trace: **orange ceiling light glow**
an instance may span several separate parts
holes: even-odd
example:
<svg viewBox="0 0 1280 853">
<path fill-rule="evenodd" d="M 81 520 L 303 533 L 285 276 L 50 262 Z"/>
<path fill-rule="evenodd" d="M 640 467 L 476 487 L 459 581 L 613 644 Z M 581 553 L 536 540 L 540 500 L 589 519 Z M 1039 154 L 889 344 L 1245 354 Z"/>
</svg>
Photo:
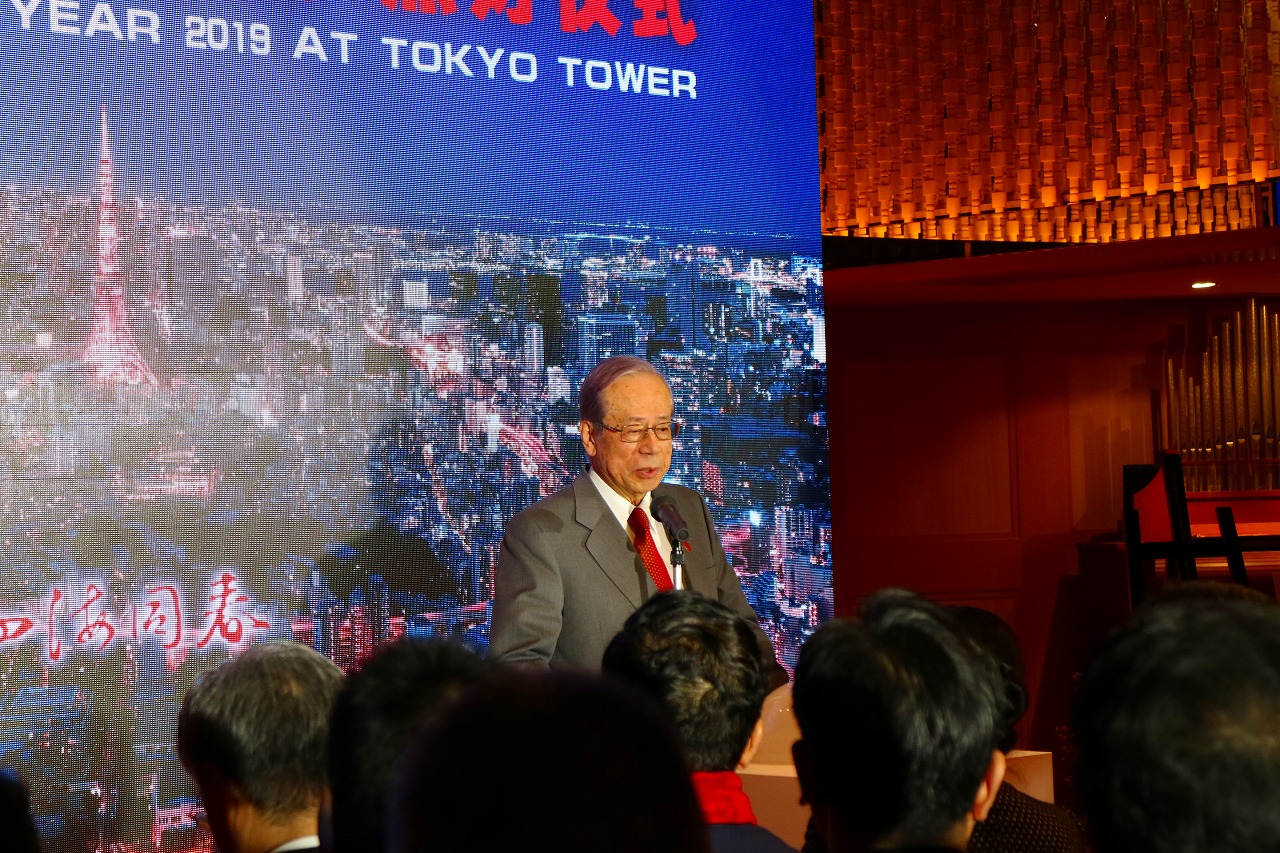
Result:
<svg viewBox="0 0 1280 853">
<path fill-rule="evenodd" d="M 1265 189 L 1280 173 L 1280 57 L 1275 50 L 1280 20 L 1274 2 L 1213 3 L 1208 0 L 1013 0 L 977 3 L 960 0 L 818 0 L 818 88 L 823 232 L 830 235 L 1036 242 L 1103 243 L 1238 231 L 1269 224 Z"/>
</svg>

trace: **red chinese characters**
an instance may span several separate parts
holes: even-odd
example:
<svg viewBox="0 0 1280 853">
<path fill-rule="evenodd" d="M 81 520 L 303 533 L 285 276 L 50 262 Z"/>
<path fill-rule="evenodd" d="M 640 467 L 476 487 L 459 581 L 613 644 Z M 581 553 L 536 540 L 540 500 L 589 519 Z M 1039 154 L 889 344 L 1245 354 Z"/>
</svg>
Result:
<svg viewBox="0 0 1280 853">
<path fill-rule="evenodd" d="M 166 653 L 182 653 L 188 632 L 184 621 L 183 602 L 184 594 L 179 586 L 162 583 L 146 588 L 144 598 L 114 612 L 108 608 L 109 599 L 101 584 L 88 581 L 78 599 L 58 587 L 52 588 L 45 617 L 48 660 L 56 663 L 64 658 L 64 641 L 74 640 L 76 645 L 89 646 L 96 652 L 103 652 L 119 637 L 124 636 L 136 641 L 148 636 L 158 639 Z M 202 614 L 207 621 L 204 636 L 196 646 L 201 649 L 217 639 L 233 645 L 252 639 L 253 632 L 269 629 L 271 622 L 254 612 L 250 597 L 240 591 L 238 578 L 233 572 L 223 571 L 215 579 L 206 598 L 210 605 Z M 20 642 L 39 623 L 29 615 L 0 615 L 0 645 Z"/>
<path fill-rule="evenodd" d="M 509 0 L 474 0 L 470 8 L 473 15 L 479 20 L 483 21 L 490 12 L 501 14 L 505 14 L 510 22 L 517 25 L 528 25 L 532 20 L 532 0 L 517 0 L 513 3 Z"/>
<path fill-rule="evenodd" d="M 102 638 L 97 650 L 103 651 L 116 637 L 116 626 L 105 609 L 95 607 L 106 595 L 97 583 L 88 583 L 85 588 L 83 603 L 70 614 L 73 623 L 78 619 L 81 624 L 79 631 L 75 634 L 76 642 L 82 645 L 93 643 L 98 638 Z M 56 630 L 57 624 L 56 615 L 65 608 L 63 590 L 55 587 L 51 593 L 47 616 L 48 645 L 47 652 L 50 660 L 56 662 L 61 660 L 63 647 Z"/>
<path fill-rule="evenodd" d="M 634 0 L 636 8 L 641 12 L 641 17 L 633 23 L 633 33 L 638 37 L 661 37 L 670 34 L 679 46 L 687 46 L 697 38 L 697 28 L 693 21 L 684 19 L 679 0 Z"/>
<path fill-rule="evenodd" d="M 48 634 L 48 642 L 47 653 L 50 660 L 56 662 L 60 660 L 62 647 L 55 633 L 55 621 L 54 614 L 63 597 L 62 589 L 54 588 L 51 594 L 46 623 Z"/>
<path fill-rule="evenodd" d="M 213 584 L 214 592 L 206 598 L 214 606 L 202 614 L 206 618 L 211 618 L 207 632 L 197 645 L 200 650 L 206 647 L 216 634 L 224 641 L 234 645 L 244 640 L 245 617 L 252 629 L 265 629 L 270 627 L 270 623 L 252 614 L 242 617 L 238 606 L 249 602 L 248 596 L 237 592 L 238 579 L 231 572 L 223 572 Z"/>
<path fill-rule="evenodd" d="M 611 37 L 616 36 L 621 26 L 621 22 L 609 7 L 609 0 L 584 0 L 580 6 L 578 0 L 560 0 L 560 29 L 565 32 L 588 32 L 593 25 L 599 25 Z"/>
<path fill-rule="evenodd" d="M 696 24 L 684 15 L 679 0 L 632 0 L 639 17 L 632 21 L 632 33 L 639 38 L 671 37 L 680 46 L 690 45 L 698 36 Z M 559 0 L 560 30 L 569 33 L 585 33 L 598 26 L 611 37 L 616 37 L 622 28 L 622 21 L 611 8 L 610 3 L 617 0 Z M 490 14 L 505 15 L 512 24 L 524 26 L 533 20 L 533 0 L 472 0 L 469 8 L 474 17 L 482 21 Z M 457 0 L 379 0 L 390 11 L 398 10 L 431 14 L 451 15 L 458 11 Z"/>
<path fill-rule="evenodd" d="M 147 589 L 148 598 L 140 609 L 137 605 L 132 608 L 132 617 L 133 636 L 136 640 L 143 634 L 149 634 L 164 640 L 163 649 L 171 650 L 179 646 L 183 635 L 181 601 L 177 588 L 171 585 L 163 585 Z"/>
<path fill-rule="evenodd" d="M 0 644 L 18 640 L 34 627 L 35 623 L 32 619 L 24 616 L 1 616 L 0 621 Z"/>
<path fill-rule="evenodd" d="M 101 636 L 102 640 L 97 649 L 103 651 L 116 636 L 116 629 L 112 619 L 104 609 L 97 609 L 95 613 L 90 612 L 106 594 L 95 584 L 91 583 L 87 586 L 84 604 L 72 613 L 72 618 L 83 618 L 84 625 L 76 635 L 77 642 L 83 645 L 94 642 L 95 638 Z"/>
</svg>

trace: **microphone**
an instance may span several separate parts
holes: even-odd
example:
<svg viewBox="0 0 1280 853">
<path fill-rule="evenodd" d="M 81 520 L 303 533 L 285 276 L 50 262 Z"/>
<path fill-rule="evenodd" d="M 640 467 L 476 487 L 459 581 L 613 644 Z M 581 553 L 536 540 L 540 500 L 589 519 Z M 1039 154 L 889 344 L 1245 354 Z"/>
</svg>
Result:
<svg viewBox="0 0 1280 853">
<path fill-rule="evenodd" d="M 688 525 L 683 518 L 671 497 L 667 495 L 655 495 L 651 501 L 650 510 L 653 516 L 665 525 L 677 544 L 687 540 L 690 534 Z"/>
</svg>

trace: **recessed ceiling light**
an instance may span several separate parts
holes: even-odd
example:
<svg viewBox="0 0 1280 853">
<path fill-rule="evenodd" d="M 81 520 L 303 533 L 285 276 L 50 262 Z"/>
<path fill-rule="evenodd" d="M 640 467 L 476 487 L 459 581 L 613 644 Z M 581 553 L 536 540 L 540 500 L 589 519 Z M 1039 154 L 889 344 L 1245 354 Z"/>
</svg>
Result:
<svg viewBox="0 0 1280 853">
<path fill-rule="evenodd" d="M 1200 282 L 1196 282 L 1191 285 L 1193 289 L 1206 289 L 1216 287 L 1216 282 L 1208 281 L 1202 281 Z"/>
</svg>

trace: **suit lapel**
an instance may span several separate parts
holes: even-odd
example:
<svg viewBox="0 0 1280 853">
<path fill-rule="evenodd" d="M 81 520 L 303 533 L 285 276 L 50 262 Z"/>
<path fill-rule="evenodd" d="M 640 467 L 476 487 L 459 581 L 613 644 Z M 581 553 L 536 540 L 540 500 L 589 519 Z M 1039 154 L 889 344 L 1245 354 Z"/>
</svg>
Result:
<svg viewBox="0 0 1280 853">
<path fill-rule="evenodd" d="M 586 548 L 601 570 L 636 609 L 644 603 L 636 562 L 637 555 L 627 535 L 587 475 L 583 473 L 574 482 L 575 520 L 591 531 L 586 542 Z"/>
</svg>

